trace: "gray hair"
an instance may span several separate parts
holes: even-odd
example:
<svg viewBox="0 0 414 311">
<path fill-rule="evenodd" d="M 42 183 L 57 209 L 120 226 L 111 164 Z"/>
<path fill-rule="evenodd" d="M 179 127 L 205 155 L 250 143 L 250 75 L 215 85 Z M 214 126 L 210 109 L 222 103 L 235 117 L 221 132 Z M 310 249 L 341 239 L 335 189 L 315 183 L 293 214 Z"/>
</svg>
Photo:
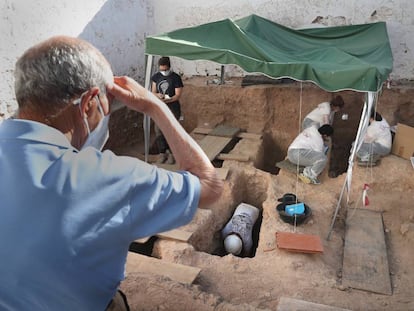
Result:
<svg viewBox="0 0 414 311">
<path fill-rule="evenodd" d="M 101 53 L 94 47 L 85 41 L 76 38 L 64 37 L 54 37 L 35 46 L 26 51 L 16 63 L 15 72 L 15 93 L 19 108 L 21 108 L 31 105 L 40 110 L 52 114 L 58 112 L 69 104 L 74 98 L 78 97 L 84 92 L 93 87 L 98 87 L 102 93 L 106 94 L 106 89 L 105 85 L 113 82 L 113 74 L 109 64 Z"/>
</svg>

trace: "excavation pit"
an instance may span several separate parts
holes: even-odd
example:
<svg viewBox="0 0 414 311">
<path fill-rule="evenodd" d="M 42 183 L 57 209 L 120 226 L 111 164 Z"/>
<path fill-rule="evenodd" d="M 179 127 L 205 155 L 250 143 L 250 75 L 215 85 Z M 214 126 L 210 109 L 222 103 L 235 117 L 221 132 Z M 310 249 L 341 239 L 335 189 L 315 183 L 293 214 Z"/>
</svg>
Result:
<svg viewBox="0 0 414 311">
<path fill-rule="evenodd" d="M 329 163 L 321 177 L 321 185 L 306 185 L 297 180 L 295 175 L 282 169 L 278 174 L 272 172 L 274 163 L 285 158 L 287 148 L 298 133 L 298 117 L 303 116 L 319 103 L 330 99 L 333 95 L 309 84 L 303 85 L 302 96 L 300 84 L 237 87 L 237 82 L 220 86 L 200 85 L 190 79 L 184 81 L 186 91 L 182 103 L 185 119 L 183 125 L 189 134 L 200 124 L 225 124 L 241 128 L 247 132 L 262 135 L 261 141 L 243 138 L 237 141 L 233 148 L 225 150 L 226 154 L 248 155 L 250 161 L 220 160 L 216 166 L 228 171 L 224 178 L 223 194 L 219 201 L 207 209 L 199 210 L 191 223 L 178 229 L 193 233 L 188 242 L 169 240 L 160 237 L 155 241 L 151 256 L 166 262 L 173 262 L 202 269 L 192 286 L 178 284 L 164 277 L 155 279 L 145 275 L 129 275 L 122 285 L 134 305 L 151 307 L 157 305 L 167 306 L 171 309 L 182 310 L 183 303 L 189 302 L 192 309 L 221 309 L 238 310 L 261 309 L 276 310 L 282 296 L 297 297 L 300 288 L 300 299 L 353 310 L 371 308 L 381 310 L 385 308 L 404 309 L 411 307 L 412 301 L 404 301 L 412 289 L 409 277 L 414 271 L 411 267 L 413 232 L 401 233 L 401 224 L 411 219 L 409 203 L 414 185 L 412 179 L 405 172 L 412 170 L 411 163 L 394 156 L 384 158 L 380 166 L 373 168 L 370 175 L 375 177 L 370 194 L 371 209 L 384 213 L 384 224 L 386 228 L 393 282 L 398 285 L 392 297 L 385 297 L 356 290 L 349 291 L 341 287 L 341 273 L 346 210 L 341 206 L 330 240 L 325 240 L 345 177 L 343 173 L 347 169 L 350 147 L 357 129 L 364 98 L 363 94 L 347 91 L 339 92 L 347 104 L 341 114 L 335 115 L 334 126 L 336 131 L 333 138 Z M 250 257 L 243 258 L 223 253 L 222 240 L 218 234 L 240 202 L 246 202 L 260 208 L 260 227 L 255 231 L 255 253 Z M 324 254 L 313 255 L 293 253 L 278 249 L 275 244 L 275 232 L 293 232 L 316 235 L 323 240 Z M 296 193 L 300 200 L 312 207 L 312 218 L 294 229 L 292 225 L 281 220 L 276 210 L 277 198 L 288 192 Z M 394 90 L 385 90 L 382 99 L 392 104 L 381 111 L 388 120 L 392 120 L 392 111 L 397 106 L 396 99 L 403 95 L 409 100 L 414 97 L 414 91 L 406 90 L 404 94 L 399 94 Z M 353 177 L 353 191 L 350 197 L 352 208 L 361 196 L 360 188 L 366 180 L 367 170 L 354 166 Z M 395 194 L 388 191 L 391 184 L 399 189 Z M 343 113 L 348 114 L 348 119 L 342 120 Z M 300 95 L 304 99 L 300 108 Z"/>
</svg>

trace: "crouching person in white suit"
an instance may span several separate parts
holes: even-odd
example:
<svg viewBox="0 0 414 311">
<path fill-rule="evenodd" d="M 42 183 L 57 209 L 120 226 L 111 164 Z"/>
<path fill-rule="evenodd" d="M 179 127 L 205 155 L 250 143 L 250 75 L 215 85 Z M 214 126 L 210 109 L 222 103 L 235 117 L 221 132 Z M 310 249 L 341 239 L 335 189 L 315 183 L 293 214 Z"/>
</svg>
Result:
<svg viewBox="0 0 414 311">
<path fill-rule="evenodd" d="M 252 233 L 253 227 L 259 215 L 259 209 L 253 206 L 246 203 L 241 203 L 236 209 L 231 219 L 222 230 L 222 237 L 224 240 L 224 247 L 227 253 L 230 253 L 234 255 L 247 256 L 251 255 L 253 244 Z"/>
<path fill-rule="evenodd" d="M 371 161 L 374 163 L 380 158 L 387 155 L 391 152 L 392 142 L 392 138 L 389 124 L 381 115 L 381 114 L 373 112 L 370 118 L 370 123 L 368 127 L 365 135 L 364 140 L 360 148 L 357 152 L 357 157 L 360 164 L 368 163 Z"/>
</svg>

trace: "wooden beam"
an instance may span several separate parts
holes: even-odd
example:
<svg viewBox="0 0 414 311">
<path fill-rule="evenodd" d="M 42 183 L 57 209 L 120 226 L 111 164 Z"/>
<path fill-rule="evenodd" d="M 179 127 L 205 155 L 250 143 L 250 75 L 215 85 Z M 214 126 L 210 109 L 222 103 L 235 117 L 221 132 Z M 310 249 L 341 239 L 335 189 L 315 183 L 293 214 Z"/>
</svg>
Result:
<svg viewBox="0 0 414 311">
<path fill-rule="evenodd" d="M 188 242 L 191 237 L 193 233 L 194 232 L 185 231 L 178 229 L 174 229 L 172 230 L 156 234 L 156 236 L 160 238 L 174 240 L 184 242 Z M 138 239 L 134 241 L 134 242 L 143 244 L 147 242 L 150 238 L 151 237 L 147 237 L 139 239 Z"/>
<path fill-rule="evenodd" d="M 348 212 L 346 223 L 346 228 L 342 276 L 342 285 L 377 293 L 392 295 L 392 291 L 387 252 L 387 247 L 385 241 L 382 214 L 378 212 L 365 209 L 355 209 Z"/>
<path fill-rule="evenodd" d="M 240 132 L 235 136 L 239 138 L 250 139 L 260 139 L 264 136 L 262 134 L 245 132 Z M 214 133 L 212 128 L 206 128 L 198 127 L 192 130 L 194 131 L 190 132 L 194 134 L 209 135 L 213 135 Z"/>
<path fill-rule="evenodd" d="M 209 131 L 209 135 L 215 136 L 228 137 L 234 137 L 239 133 L 241 129 L 221 124 L 216 127 L 210 132 Z"/>
<path fill-rule="evenodd" d="M 135 242 L 140 244 L 144 244 L 152 237 L 143 237 L 145 238 L 141 238 L 134 241 Z"/>
<path fill-rule="evenodd" d="M 193 233 L 194 232 L 190 232 L 177 229 L 173 229 L 173 230 L 168 231 L 157 234 L 158 237 L 166 239 L 170 239 L 184 242 L 188 242 L 191 237 Z"/>
<path fill-rule="evenodd" d="M 131 252 L 129 252 L 127 257 L 126 268 L 126 273 L 147 273 L 157 275 L 165 276 L 173 280 L 181 283 L 192 284 L 202 270 L 200 268 L 173 263 L 168 262 L 155 258 L 146 256 Z"/>
<path fill-rule="evenodd" d="M 199 142 L 200 147 L 201 147 L 208 157 L 210 161 L 214 160 L 219 153 L 229 144 L 232 139 L 231 137 L 227 137 L 211 136 L 209 135 L 205 137 Z"/>
<path fill-rule="evenodd" d="M 220 153 L 217 157 L 217 159 L 222 160 L 233 160 L 242 162 L 246 162 L 250 160 L 250 157 L 246 155 L 238 154 L 228 154 Z"/>
<path fill-rule="evenodd" d="M 242 132 L 237 135 L 238 138 L 251 139 L 256 139 L 258 140 L 262 138 L 262 134 L 258 134 L 245 132 Z"/>
<path fill-rule="evenodd" d="M 217 171 L 218 177 L 222 180 L 226 180 L 229 170 L 228 168 L 216 168 L 216 173 Z M 158 167 L 168 170 L 173 171 L 177 171 L 178 169 L 178 165 L 176 164 L 168 164 L 162 163 L 164 164 L 154 164 Z"/>
<path fill-rule="evenodd" d="M 195 128 L 192 132 L 192 133 L 196 134 L 200 134 L 207 135 L 214 129 L 208 128 Z"/>
</svg>

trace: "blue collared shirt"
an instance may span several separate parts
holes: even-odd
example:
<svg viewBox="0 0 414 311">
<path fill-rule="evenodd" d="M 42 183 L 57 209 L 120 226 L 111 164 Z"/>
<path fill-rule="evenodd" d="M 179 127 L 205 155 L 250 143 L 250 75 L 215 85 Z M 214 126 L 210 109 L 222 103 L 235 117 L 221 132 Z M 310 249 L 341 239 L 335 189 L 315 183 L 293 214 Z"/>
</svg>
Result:
<svg viewBox="0 0 414 311">
<path fill-rule="evenodd" d="M 178 227 L 187 223 L 192 219 L 199 202 L 200 184 L 198 178 L 187 172 L 169 172 L 130 157 L 117 156 L 109 151 L 102 152 L 90 147 L 80 151 L 71 146 L 65 136 L 58 130 L 37 122 L 16 119 L 2 121 L 0 127 L 0 310 L 104 310 L 124 276 L 124 268 L 129 244 L 136 239 Z"/>
</svg>

